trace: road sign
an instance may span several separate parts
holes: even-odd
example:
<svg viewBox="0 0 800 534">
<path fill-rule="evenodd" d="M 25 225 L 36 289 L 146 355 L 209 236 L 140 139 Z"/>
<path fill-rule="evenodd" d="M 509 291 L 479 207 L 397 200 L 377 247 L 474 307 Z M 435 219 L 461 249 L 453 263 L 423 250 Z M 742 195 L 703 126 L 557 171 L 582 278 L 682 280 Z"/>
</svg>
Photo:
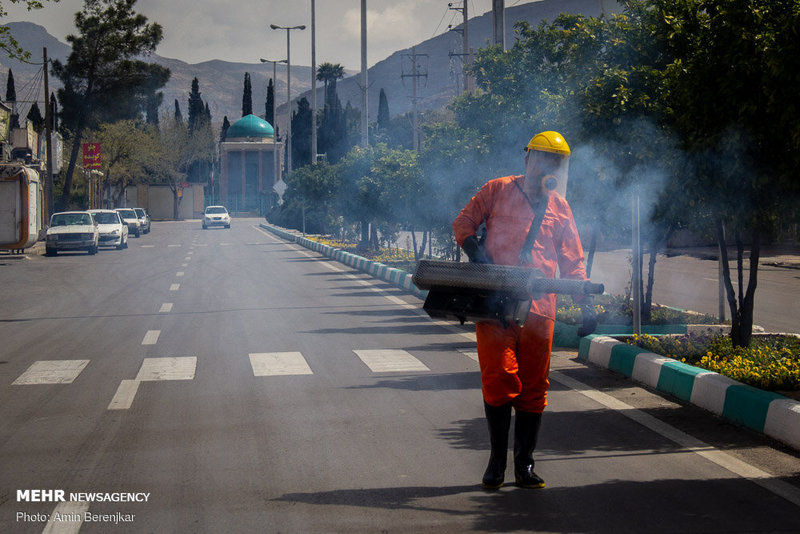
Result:
<svg viewBox="0 0 800 534">
<path fill-rule="evenodd" d="M 83 157 L 83 165 L 84 169 L 97 169 L 101 168 L 101 147 L 100 143 L 82 143 Z"/>
</svg>

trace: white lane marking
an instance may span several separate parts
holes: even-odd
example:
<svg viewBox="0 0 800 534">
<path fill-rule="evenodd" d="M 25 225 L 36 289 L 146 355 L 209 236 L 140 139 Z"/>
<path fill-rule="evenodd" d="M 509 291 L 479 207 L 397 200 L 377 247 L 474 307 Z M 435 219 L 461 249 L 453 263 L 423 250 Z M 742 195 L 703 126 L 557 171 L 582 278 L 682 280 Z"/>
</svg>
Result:
<svg viewBox="0 0 800 534">
<path fill-rule="evenodd" d="M 188 256 L 184 258 L 184 261 L 190 261 L 192 259 L 191 256 Z"/>
<path fill-rule="evenodd" d="M 109 410 L 126 410 L 130 408 L 137 392 L 140 382 L 139 380 L 122 380 L 115 394 L 107 408 Z"/>
<path fill-rule="evenodd" d="M 195 375 L 197 358 L 193 356 L 191 357 L 149 358 L 145 358 L 139 371 L 136 378 L 137 381 L 185 380 L 192 380 Z"/>
<path fill-rule="evenodd" d="M 743 478 L 747 479 L 794 504 L 800 507 L 800 489 L 778 479 L 772 475 L 717 449 L 710 445 L 660 420 L 625 403 L 561 373 L 557 371 L 550 371 L 550 378 L 570 388 L 608 408 L 614 410 L 683 447 L 688 451 L 696 453 L 711 462 Z"/>
<path fill-rule="evenodd" d="M 253 369 L 254 376 L 274 376 L 297 375 L 311 375 L 313 372 L 300 352 L 272 352 L 270 353 L 253 353 L 249 354 L 251 365 Z"/>
<path fill-rule="evenodd" d="M 224 242 L 222 242 L 218 245 L 223 246 L 228 246 L 232 245 L 232 243 Z"/>
<path fill-rule="evenodd" d="M 184 268 L 188 266 L 188 263 L 184 263 L 180 265 L 182 266 L 180 267 L 183 267 Z"/>
<path fill-rule="evenodd" d="M 62 502 L 57 505 L 51 514 L 42 534 L 77 534 L 80 530 L 83 521 L 84 515 L 89 509 L 89 503 L 82 501 L 72 501 L 68 502 Z"/>
<path fill-rule="evenodd" d="M 162 303 L 159 313 L 169 313 L 171 312 L 173 307 L 173 303 L 172 303 L 166 302 L 168 303 Z"/>
<path fill-rule="evenodd" d="M 184 271 L 180 271 L 176 272 L 176 277 L 183 277 L 185 273 Z"/>
<path fill-rule="evenodd" d="M 168 248 L 179 248 L 183 246 L 180 244 L 167 244 Z"/>
<path fill-rule="evenodd" d="M 463 349 L 460 349 L 459 352 L 477 362 L 479 361 L 478 356 L 478 352 L 476 351 L 467 350 Z"/>
<path fill-rule="evenodd" d="M 195 246 L 202 247 L 207 247 L 208 245 L 207 243 L 201 244 L 199 243 Z"/>
<path fill-rule="evenodd" d="M 90 360 L 52 360 L 48 361 L 36 361 L 21 375 L 11 385 L 65 384 L 72 383 L 79 375 L 88 364 Z"/>
<path fill-rule="evenodd" d="M 180 284 L 178 283 L 173 283 L 172 285 L 171 283 L 169 290 L 172 291 L 178 291 L 180 287 Z"/>
<path fill-rule="evenodd" d="M 423 363 L 405 350 L 389 349 L 379 349 L 375 350 L 353 350 L 358 356 L 372 371 L 377 373 L 392 372 L 406 372 L 429 371 L 430 369 Z"/>
<path fill-rule="evenodd" d="M 190 256 L 193 255 L 194 251 L 190 251 L 186 253 L 188 254 L 186 255 Z"/>
<path fill-rule="evenodd" d="M 145 335 L 142 341 L 141 345 L 154 345 L 157 343 L 161 330 L 149 330 Z"/>
<path fill-rule="evenodd" d="M 153 248 L 156 246 L 154 245 L 140 245 L 140 248 Z"/>
</svg>

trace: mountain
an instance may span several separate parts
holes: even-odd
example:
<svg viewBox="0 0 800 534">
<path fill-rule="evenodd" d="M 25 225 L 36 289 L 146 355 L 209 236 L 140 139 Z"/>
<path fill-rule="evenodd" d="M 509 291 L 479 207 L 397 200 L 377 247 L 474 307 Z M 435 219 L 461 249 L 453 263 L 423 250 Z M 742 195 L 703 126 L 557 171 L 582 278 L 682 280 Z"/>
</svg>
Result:
<svg viewBox="0 0 800 534">
<path fill-rule="evenodd" d="M 241 117 L 243 83 L 245 71 L 251 75 L 254 113 L 264 116 L 267 80 L 272 77 L 272 65 L 257 63 L 238 63 L 215 60 L 194 64 L 153 54 L 147 59 L 169 68 L 172 74 L 164 90 L 164 110 L 171 115 L 177 98 L 184 116 L 188 114 L 188 98 L 193 78 L 198 78 L 202 99 L 208 103 L 214 123 L 221 123 L 224 115 L 231 123 Z M 416 45 L 419 80 L 417 94 L 419 110 L 441 108 L 461 92 L 461 56 L 462 42 L 459 25 L 454 31 L 441 34 Z M 42 48 L 47 46 L 49 58 L 65 61 L 72 48 L 52 36 L 41 26 L 26 22 L 8 23 L 11 32 L 24 49 L 31 51 L 33 65 L 11 60 L 0 51 L 0 83 L 6 78 L 9 67 L 13 71 L 18 100 L 43 99 L 41 68 Z M 368 103 L 370 120 L 376 120 L 379 92 L 383 88 L 387 94 L 391 115 L 399 115 L 412 110 L 411 48 L 398 51 L 371 67 L 368 72 Z M 543 20 L 552 20 L 561 12 L 578 13 L 589 16 L 619 12 L 621 7 L 614 0 L 541 0 L 506 9 L 506 43 L 509 48 L 514 42 L 514 22 L 524 20 L 535 26 Z M 492 12 L 469 19 L 470 48 L 475 49 L 488 45 L 492 35 Z M 349 101 L 355 109 L 360 107 L 360 74 L 350 71 L 337 84 L 338 94 L 344 106 Z M 308 66 L 292 65 L 292 97 L 305 96 L 310 102 L 311 70 Z M 286 65 L 277 65 L 278 123 L 284 125 L 286 112 Z M 50 76 L 50 87 L 53 92 L 61 86 L 57 78 Z M 318 82 L 318 107 L 323 103 L 322 84 Z M 30 104 L 21 102 L 20 115 L 24 117 Z"/>
</svg>

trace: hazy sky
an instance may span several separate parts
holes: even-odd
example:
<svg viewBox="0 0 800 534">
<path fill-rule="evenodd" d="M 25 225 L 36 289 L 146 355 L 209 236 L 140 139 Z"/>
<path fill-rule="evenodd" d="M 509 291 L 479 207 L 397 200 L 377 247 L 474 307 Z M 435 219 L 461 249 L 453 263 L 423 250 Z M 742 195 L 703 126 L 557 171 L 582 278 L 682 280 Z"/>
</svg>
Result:
<svg viewBox="0 0 800 534">
<path fill-rule="evenodd" d="M 286 30 L 270 30 L 269 25 L 289 26 L 306 25 L 306 31 L 291 31 L 291 60 L 293 64 L 311 65 L 311 0 L 139 0 L 134 9 L 164 27 L 164 37 L 157 51 L 158 55 L 194 63 L 215 59 L 248 63 L 258 62 L 261 57 L 268 59 L 284 59 L 286 54 Z M 462 13 L 448 8 L 448 2 L 460 8 L 462 0 L 367 0 L 368 46 L 368 61 L 369 67 L 397 51 L 445 32 L 449 24 L 456 26 L 462 22 Z M 316 64 L 324 62 L 341 63 L 347 70 L 359 70 L 361 65 L 360 38 L 361 0 L 316 0 Z M 55 4 L 47 2 L 44 9 L 28 12 L 18 5 L 3 1 L 9 15 L 4 21 L 30 21 L 43 26 L 62 42 L 67 34 L 75 33 L 74 16 L 83 6 L 83 0 L 62 0 Z M 491 10 L 491 0 L 467 0 L 470 19 Z M 506 0 L 506 8 L 528 2 L 528 0 Z"/>
</svg>

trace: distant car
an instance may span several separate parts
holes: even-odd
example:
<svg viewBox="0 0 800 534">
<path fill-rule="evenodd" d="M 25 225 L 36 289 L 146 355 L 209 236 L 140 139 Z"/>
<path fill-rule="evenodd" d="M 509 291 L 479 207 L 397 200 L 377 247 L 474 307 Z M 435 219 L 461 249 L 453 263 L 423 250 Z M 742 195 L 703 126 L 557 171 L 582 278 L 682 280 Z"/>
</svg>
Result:
<svg viewBox="0 0 800 534">
<path fill-rule="evenodd" d="M 51 216 L 49 228 L 46 233 L 46 243 L 45 248 L 47 256 L 54 256 L 60 251 L 86 250 L 91 256 L 97 253 L 99 241 L 99 230 L 90 213 L 86 211 L 56 212 Z"/>
<path fill-rule="evenodd" d="M 100 233 L 99 238 L 99 246 L 114 246 L 119 250 L 127 248 L 129 231 L 128 225 L 123 222 L 118 212 L 114 210 L 96 209 L 87 211 L 92 215 Z"/>
<path fill-rule="evenodd" d="M 230 216 L 227 210 L 224 206 L 208 206 L 205 210 L 202 225 L 204 230 L 211 226 L 222 226 L 226 228 L 230 228 L 231 220 Z"/>
<path fill-rule="evenodd" d="M 129 231 L 129 235 L 131 234 L 138 238 L 140 237 L 141 231 L 139 219 L 136 213 L 133 208 L 118 208 L 114 211 L 117 211 L 122 219 L 128 226 Z"/>
<path fill-rule="evenodd" d="M 151 220 L 149 214 L 142 208 L 133 208 L 136 213 L 138 217 L 141 231 L 146 234 L 150 232 L 151 226 Z"/>
</svg>

